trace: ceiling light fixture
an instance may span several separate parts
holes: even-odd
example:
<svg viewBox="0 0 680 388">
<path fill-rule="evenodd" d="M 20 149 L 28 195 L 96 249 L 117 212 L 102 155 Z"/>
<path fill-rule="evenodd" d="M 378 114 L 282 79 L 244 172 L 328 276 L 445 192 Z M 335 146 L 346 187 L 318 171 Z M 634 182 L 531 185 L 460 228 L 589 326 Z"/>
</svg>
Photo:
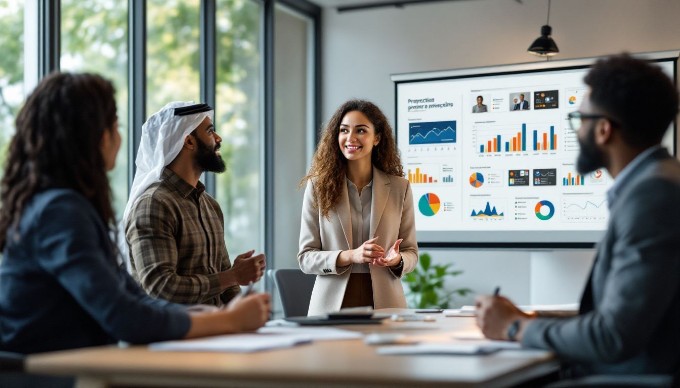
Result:
<svg viewBox="0 0 680 388">
<path fill-rule="evenodd" d="M 560 52 L 555 42 L 551 36 L 552 28 L 549 24 L 551 0 L 548 0 L 548 8 L 547 23 L 541 27 L 541 36 L 534 41 L 530 46 L 527 51 L 535 55 L 545 57 L 549 57 L 555 55 Z"/>
</svg>

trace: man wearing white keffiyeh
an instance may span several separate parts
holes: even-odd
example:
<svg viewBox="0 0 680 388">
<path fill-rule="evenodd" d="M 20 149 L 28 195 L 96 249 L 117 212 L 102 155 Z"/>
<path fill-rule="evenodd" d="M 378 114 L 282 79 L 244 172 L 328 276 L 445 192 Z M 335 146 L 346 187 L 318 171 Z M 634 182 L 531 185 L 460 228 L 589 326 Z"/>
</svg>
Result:
<svg viewBox="0 0 680 388">
<path fill-rule="evenodd" d="M 137 169 L 121 225 L 120 247 L 132 275 L 150 295 L 178 303 L 223 305 L 239 293 L 240 286 L 259 280 L 264 270 L 264 254 L 254 255 L 254 250 L 239 255 L 231 265 L 224 240 L 224 222 L 222 212 L 217 202 L 205 192 L 205 186 L 198 180 L 204 171 L 223 172 L 225 167 L 219 152 L 222 139 L 215 131 L 212 120 L 213 109 L 207 105 L 188 102 L 171 102 L 149 118 L 142 128 L 142 137 L 136 161 Z"/>
</svg>

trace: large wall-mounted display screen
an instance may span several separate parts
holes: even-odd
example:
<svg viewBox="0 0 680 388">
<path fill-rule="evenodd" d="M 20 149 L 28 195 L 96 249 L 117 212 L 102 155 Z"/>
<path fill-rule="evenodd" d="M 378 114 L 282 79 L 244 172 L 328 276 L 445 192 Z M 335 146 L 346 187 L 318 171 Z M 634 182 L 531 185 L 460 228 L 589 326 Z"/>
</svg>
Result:
<svg viewBox="0 0 680 388">
<path fill-rule="evenodd" d="M 471 246 L 581 247 L 591 246 L 601 238 L 608 221 L 606 192 L 613 182 L 605 169 L 582 175 L 575 170 L 575 163 L 579 150 L 576 133 L 569 128 L 567 114 L 578 109 L 587 88 L 582 81 L 593 60 L 547 62 L 542 69 L 540 65 L 517 65 L 459 71 L 400 75 L 392 76 L 396 86 L 396 123 L 397 141 L 405 171 L 413 191 L 418 241 L 423 246 Z M 674 80 L 677 66 L 677 56 L 655 60 Z M 666 144 L 674 153 L 674 128 L 669 128 Z"/>
</svg>

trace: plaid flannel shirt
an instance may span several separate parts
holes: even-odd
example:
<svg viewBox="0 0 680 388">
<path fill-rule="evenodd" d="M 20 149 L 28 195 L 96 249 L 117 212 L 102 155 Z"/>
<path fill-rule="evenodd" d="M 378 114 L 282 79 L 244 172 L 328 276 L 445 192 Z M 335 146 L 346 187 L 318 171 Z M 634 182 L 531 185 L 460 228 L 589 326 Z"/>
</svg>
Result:
<svg viewBox="0 0 680 388">
<path fill-rule="evenodd" d="M 240 287 L 236 285 L 222 291 L 218 279 L 218 274 L 232 267 L 224 240 L 224 225 L 223 214 L 217 202 L 205 192 L 205 186 L 199 181 L 196 189 L 169 169 L 165 168 L 160 182 L 152 184 L 138 199 L 132 209 L 126 228 L 126 238 L 129 248 L 132 274 L 145 291 L 154 297 L 185 304 L 208 304 L 220 306 L 226 303 L 240 291 Z"/>
</svg>

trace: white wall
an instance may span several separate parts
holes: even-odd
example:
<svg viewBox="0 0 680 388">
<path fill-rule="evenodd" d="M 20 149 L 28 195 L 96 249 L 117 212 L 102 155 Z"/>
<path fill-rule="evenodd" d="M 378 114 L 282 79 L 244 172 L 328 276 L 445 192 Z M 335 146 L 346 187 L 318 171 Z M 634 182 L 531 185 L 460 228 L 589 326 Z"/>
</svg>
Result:
<svg viewBox="0 0 680 388">
<path fill-rule="evenodd" d="M 394 123 L 394 87 L 389 74 L 530 62 L 538 59 L 525 51 L 540 34 L 540 27 L 546 22 L 547 0 L 523 0 L 522 4 L 508 0 L 478 0 L 436 3 L 408 6 L 402 9 L 386 8 L 338 14 L 333 8 L 324 9 L 323 18 L 323 117 L 328 118 L 341 102 L 354 97 L 369 99 L 379 105 Z M 561 52 L 556 59 L 599 56 L 623 51 L 644 52 L 680 49 L 680 0 L 553 0 L 550 18 L 554 38 Z M 565 303 L 577 301 L 592 261 L 592 250 L 552 252 L 449 250 L 428 250 L 436 261 L 452 261 L 465 272 L 450 287 L 469 287 L 479 293 L 489 293 L 499 284 L 503 293 L 519 303 Z M 470 297 L 457 303 L 471 303 Z"/>
<path fill-rule="evenodd" d="M 393 122 L 394 116 L 394 88 L 389 74 L 461 68 L 536 61 L 538 58 L 526 52 L 527 48 L 540 34 L 540 27 L 546 22 L 547 0 L 523 0 L 522 4 L 506 0 L 477 0 L 473 1 L 458 1 L 407 6 L 402 9 L 386 8 L 338 14 L 333 8 L 325 8 L 323 16 L 323 117 L 329 117 L 336 107 L 350 97 L 362 97 L 370 99 L 384 109 Z M 553 36 L 560 50 L 557 59 L 599 56 L 623 51 L 644 52 L 680 49 L 680 0 L 552 0 L 550 24 L 553 28 Z"/>
<path fill-rule="evenodd" d="M 276 268 L 294 267 L 297 263 L 296 257 L 298 249 L 299 228 L 301 216 L 302 198 L 302 191 L 298 189 L 299 180 L 306 174 L 307 166 L 306 144 L 307 124 L 307 30 L 308 26 L 306 20 L 282 8 L 277 8 L 275 16 L 275 141 L 275 209 L 274 263 Z"/>
<path fill-rule="evenodd" d="M 275 208 L 274 221 L 275 225 L 274 246 L 272 257 L 274 268 L 297 268 L 297 255 L 303 191 L 298 188 L 298 183 L 308 170 L 308 136 L 311 129 L 308 123 L 309 109 L 308 104 L 309 74 L 311 70 L 308 66 L 308 56 L 310 48 L 308 42 L 310 23 L 308 19 L 280 6 L 275 11 L 275 114 L 274 123 L 275 127 L 274 152 L 275 163 L 274 182 Z M 282 310 L 276 293 L 274 307 L 275 316 L 280 316 Z"/>
</svg>

